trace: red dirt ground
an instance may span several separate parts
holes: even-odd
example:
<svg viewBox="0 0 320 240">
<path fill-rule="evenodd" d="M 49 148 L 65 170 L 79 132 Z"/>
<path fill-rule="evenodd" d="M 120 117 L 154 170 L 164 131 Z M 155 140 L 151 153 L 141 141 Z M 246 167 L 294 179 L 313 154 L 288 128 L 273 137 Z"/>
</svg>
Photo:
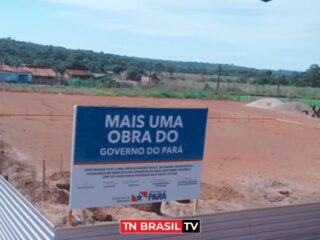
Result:
<svg viewBox="0 0 320 240">
<path fill-rule="evenodd" d="M 219 182 L 234 184 L 245 181 L 250 181 L 254 179 L 274 179 L 293 182 L 298 184 L 304 188 L 316 189 L 320 182 L 320 120 L 303 116 L 246 107 L 244 104 L 228 101 L 141 98 L 51 94 L 0 92 L 0 115 L 4 113 L 13 113 L 44 114 L 64 114 L 73 115 L 73 105 L 141 106 L 172 107 L 209 107 L 209 117 L 207 131 L 205 157 L 203 164 L 202 182 L 213 185 Z M 60 163 L 60 154 L 63 153 L 63 166 L 66 171 L 70 168 L 70 156 L 72 125 L 72 118 L 38 117 L 0 117 L 0 135 L 14 150 L 24 160 L 37 165 L 41 170 L 42 160 L 46 160 L 48 168 L 52 170 L 59 169 Z M 273 118 L 276 120 L 254 120 L 253 117 L 268 118 Z M 226 119 L 216 120 L 217 117 L 223 118 L 228 117 L 234 117 L 243 119 Z"/>
</svg>

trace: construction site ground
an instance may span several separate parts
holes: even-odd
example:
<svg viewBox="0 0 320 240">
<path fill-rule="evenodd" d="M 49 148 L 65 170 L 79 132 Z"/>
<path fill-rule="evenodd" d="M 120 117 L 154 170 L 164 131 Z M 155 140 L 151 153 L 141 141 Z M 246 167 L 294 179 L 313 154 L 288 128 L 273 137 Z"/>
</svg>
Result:
<svg viewBox="0 0 320 240">
<path fill-rule="evenodd" d="M 0 140 L 5 150 L 6 161 L 1 166 L 3 173 L 7 174 L 12 183 L 25 195 L 30 199 L 32 166 L 36 166 L 37 183 L 36 188 L 35 205 L 56 225 L 63 225 L 67 214 L 68 188 L 73 112 L 73 105 L 102 106 L 163 107 L 187 108 L 192 107 L 209 107 L 209 117 L 207 125 L 205 153 L 202 168 L 202 182 L 198 213 L 216 212 L 314 202 L 320 201 L 320 120 L 305 115 L 248 107 L 242 103 L 226 101 L 183 99 L 166 99 L 75 95 L 10 92 L 0 92 Z M 161 215 L 144 211 L 140 208 L 125 207 L 93 209 L 89 212 L 76 213 L 87 222 L 115 220 L 124 217 L 161 217 Z M 192 215 L 193 203 L 181 203 L 173 201 L 161 205 L 162 216 Z M 41 179 L 44 159 L 46 164 L 46 185 L 42 186 Z"/>
</svg>

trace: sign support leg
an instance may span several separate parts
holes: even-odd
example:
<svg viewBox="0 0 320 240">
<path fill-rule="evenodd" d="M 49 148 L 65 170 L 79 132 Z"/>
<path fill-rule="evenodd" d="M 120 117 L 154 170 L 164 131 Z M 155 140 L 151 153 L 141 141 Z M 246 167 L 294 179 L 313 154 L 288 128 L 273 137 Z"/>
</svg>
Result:
<svg viewBox="0 0 320 240">
<path fill-rule="evenodd" d="M 67 225 L 70 226 L 72 226 L 73 213 L 74 212 L 70 209 L 68 213 Z"/>
<path fill-rule="evenodd" d="M 196 215 L 198 210 L 198 200 L 197 198 L 194 202 L 194 204 L 193 208 L 194 206 L 193 211 L 193 215 Z"/>
<path fill-rule="evenodd" d="M 43 160 L 43 167 L 42 171 L 43 169 L 42 174 L 42 185 L 45 186 L 46 184 L 46 160 Z"/>
</svg>

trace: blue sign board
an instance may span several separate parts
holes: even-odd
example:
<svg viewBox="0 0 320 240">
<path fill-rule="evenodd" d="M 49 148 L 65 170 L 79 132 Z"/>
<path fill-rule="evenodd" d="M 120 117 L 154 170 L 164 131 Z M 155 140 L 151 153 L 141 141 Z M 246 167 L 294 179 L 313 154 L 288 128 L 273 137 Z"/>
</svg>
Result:
<svg viewBox="0 0 320 240">
<path fill-rule="evenodd" d="M 98 107 L 76 106 L 75 109 L 73 151 L 73 164 L 77 165 L 115 163 L 154 162 L 164 161 L 195 160 L 201 160 L 203 157 L 207 115 L 208 109 L 144 108 L 112 107 Z"/>
<path fill-rule="evenodd" d="M 75 106 L 73 138 L 72 165 L 69 208 L 72 209 L 109 206 L 128 204 L 136 204 L 183 199 L 198 199 L 200 190 L 201 161 L 203 157 L 207 115 L 208 109 L 145 108 L 111 107 L 93 107 Z"/>
</svg>

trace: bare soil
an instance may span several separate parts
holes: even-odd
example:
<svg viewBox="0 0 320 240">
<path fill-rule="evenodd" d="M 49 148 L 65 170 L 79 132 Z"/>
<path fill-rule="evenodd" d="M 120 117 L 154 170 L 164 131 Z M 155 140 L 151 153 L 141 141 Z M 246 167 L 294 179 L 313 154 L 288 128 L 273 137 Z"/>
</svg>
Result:
<svg viewBox="0 0 320 240">
<path fill-rule="evenodd" d="M 29 198 L 32 186 L 31 175 L 31 166 L 35 165 L 37 169 L 37 184 L 36 205 L 55 225 L 64 225 L 67 212 L 68 189 L 73 109 L 73 105 L 84 105 L 172 107 L 209 107 L 209 116 L 207 129 L 205 157 L 203 162 L 201 195 L 198 213 L 215 212 L 313 202 L 320 200 L 319 186 L 320 182 L 320 120 L 299 114 L 285 113 L 264 109 L 249 108 L 240 103 L 227 101 L 199 100 L 189 99 L 165 99 L 76 95 L 0 92 L 0 138 L 5 146 L 6 162 L 0 166 L 3 173 L 9 175 L 11 183 Z M 179 203 L 174 201 L 162 204 L 161 211 L 162 215 L 132 207 L 122 207 L 84 210 L 76 212 L 77 221 L 91 223 L 103 221 L 117 220 L 122 217 L 154 217 L 192 215 L 193 203 Z M 47 173 L 46 186 L 41 185 L 41 172 L 43 161 L 46 161 Z M 33 114 L 71 115 L 70 117 L 30 116 Z M 25 114 L 27 111 L 29 116 L 5 116 L 1 114 Z M 63 165 L 63 173 L 60 177 L 60 167 L 61 157 Z"/>
</svg>

